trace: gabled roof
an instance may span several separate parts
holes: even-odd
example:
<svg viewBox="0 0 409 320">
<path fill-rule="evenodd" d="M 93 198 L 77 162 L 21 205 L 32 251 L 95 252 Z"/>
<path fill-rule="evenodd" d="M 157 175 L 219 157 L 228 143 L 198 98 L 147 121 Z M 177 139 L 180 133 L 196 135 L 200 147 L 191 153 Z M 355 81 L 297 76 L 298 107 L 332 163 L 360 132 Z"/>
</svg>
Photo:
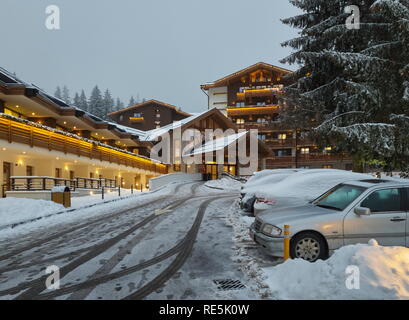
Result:
<svg viewBox="0 0 409 320">
<path fill-rule="evenodd" d="M 153 99 L 146 101 L 141 103 L 130 106 L 108 114 L 108 116 L 117 115 L 115 114 L 120 114 L 127 111 L 132 110 L 151 104 L 155 104 L 163 106 L 176 111 L 178 113 L 185 116 L 189 117 L 192 115 L 191 114 L 181 111 L 179 108 L 173 105 L 169 104 Z"/>
<path fill-rule="evenodd" d="M 180 128 L 184 130 L 194 123 L 195 121 L 199 121 L 206 118 L 210 116 L 214 116 L 216 117 L 225 124 L 226 128 L 231 128 L 237 130 L 236 126 L 233 122 L 217 109 L 214 108 L 201 113 L 200 113 L 179 121 L 173 123 L 163 127 L 151 130 L 146 132 L 146 134 L 144 138 L 141 137 L 141 140 L 148 141 L 154 141 L 161 136 L 169 132 Z"/>
<path fill-rule="evenodd" d="M 267 63 L 261 62 L 255 64 L 236 72 L 217 80 L 213 82 L 202 85 L 201 84 L 201 89 L 206 90 L 207 90 L 211 88 L 225 85 L 228 81 L 236 78 L 261 68 L 273 70 L 286 74 L 292 73 L 293 71 L 276 66 Z"/>
</svg>

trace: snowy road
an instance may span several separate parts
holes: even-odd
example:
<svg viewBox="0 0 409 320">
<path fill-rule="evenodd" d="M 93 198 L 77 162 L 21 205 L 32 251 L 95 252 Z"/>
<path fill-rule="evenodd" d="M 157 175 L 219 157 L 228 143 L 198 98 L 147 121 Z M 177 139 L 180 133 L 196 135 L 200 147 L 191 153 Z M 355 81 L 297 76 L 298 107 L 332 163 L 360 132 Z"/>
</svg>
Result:
<svg viewBox="0 0 409 320">
<path fill-rule="evenodd" d="M 224 213 L 224 208 L 230 206 L 237 197 L 237 193 L 224 191 L 212 191 L 197 183 L 174 185 L 168 194 L 159 194 L 147 203 L 121 208 L 120 201 L 113 211 L 80 221 L 56 225 L 51 228 L 43 228 L 20 237 L 0 242 L 0 299 L 173 299 L 258 298 L 246 285 L 244 277 L 230 257 L 233 249 L 232 229 L 226 226 Z M 61 280 L 59 289 L 50 290 L 46 288 L 46 268 L 52 265 L 58 266 Z M 222 279 L 238 279 L 244 284 L 240 290 L 221 290 L 214 281 Z"/>
</svg>

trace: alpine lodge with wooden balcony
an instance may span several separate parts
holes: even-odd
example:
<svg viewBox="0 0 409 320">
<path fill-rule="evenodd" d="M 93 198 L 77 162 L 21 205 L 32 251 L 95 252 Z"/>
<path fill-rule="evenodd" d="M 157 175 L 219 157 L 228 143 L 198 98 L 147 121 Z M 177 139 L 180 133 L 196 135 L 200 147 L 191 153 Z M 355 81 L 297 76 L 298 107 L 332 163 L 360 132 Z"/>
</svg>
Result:
<svg viewBox="0 0 409 320">
<path fill-rule="evenodd" d="M 306 133 L 299 130 L 295 130 L 280 121 L 280 115 L 285 109 L 283 78 L 292 71 L 269 64 L 261 62 L 215 81 L 201 86 L 202 91 L 208 96 L 208 109 L 217 108 L 234 122 L 239 129 L 257 129 L 259 133 L 259 138 L 271 151 L 271 157 L 265 157 L 263 167 L 267 169 L 288 168 L 330 168 L 352 170 L 352 160 L 350 156 L 345 154 L 334 153 L 332 145 L 320 148 L 311 141 Z"/>
</svg>

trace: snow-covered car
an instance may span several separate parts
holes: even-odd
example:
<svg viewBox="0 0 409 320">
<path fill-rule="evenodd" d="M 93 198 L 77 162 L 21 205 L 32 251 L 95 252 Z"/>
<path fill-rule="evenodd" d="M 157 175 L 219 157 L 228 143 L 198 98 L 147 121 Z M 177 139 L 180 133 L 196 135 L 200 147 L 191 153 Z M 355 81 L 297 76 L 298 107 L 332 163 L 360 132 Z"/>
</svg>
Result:
<svg viewBox="0 0 409 320">
<path fill-rule="evenodd" d="M 350 180 L 355 180 L 372 179 L 372 175 L 361 174 L 343 170 L 331 169 L 312 169 L 298 172 L 284 179 L 273 184 L 268 183 L 263 185 L 259 185 L 259 190 L 254 193 L 255 197 L 253 205 L 253 211 L 255 215 L 266 210 L 277 208 L 296 206 L 304 204 L 315 199 L 331 188 L 343 182 Z"/>
<path fill-rule="evenodd" d="M 255 173 L 254 176 L 249 179 L 246 184 L 242 187 L 241 192 L 241 200 L 240 202 L 241 208 L 248 212 L 253 212 L 254 207 L 254 203 L 256 199 L 256 193 L 266 185 L 271 185 L 281 181 L 293 174 L 303 171 L 303 169 L 276 169 L 274 170 L 265 170 Z"/>
<path fill-rule="evenodd" d="M 319 259 L 326 259 L 332 251 L 349 244 L 366 243 L 372 239 L 377 240 L 382 246 L 408 246 L 407 237 L 409 237 L 409 227 L 406 222 L 408 218 L 409 204 L 409 182 L 393 180 L 368 179 L 343 183 L 336 186 L 313 202 L 301 206 L 270 210 L 269 212 L 259 214 L 250 228 L 250 235 L 266 252 L 275 257 L 283 257 L 284 245 L 284 239 L 283 230 L 286 225 L 290 226 L 290 253 L 292 258 L 300 258 L 313 262 Z"/>
</svg>

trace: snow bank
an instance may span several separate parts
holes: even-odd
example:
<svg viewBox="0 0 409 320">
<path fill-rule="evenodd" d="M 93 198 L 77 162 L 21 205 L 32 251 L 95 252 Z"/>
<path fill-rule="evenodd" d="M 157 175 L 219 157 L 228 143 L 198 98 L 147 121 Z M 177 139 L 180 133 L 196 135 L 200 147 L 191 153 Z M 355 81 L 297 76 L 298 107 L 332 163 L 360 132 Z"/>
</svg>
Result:
<svg viewBox="0 0 409 320">
<path fill-rule="evenodd" d="M 212 188 L 220 189 L 230 191 L 240 191 L 243 184 L 240 182 L 234 179 L 228 178 L 221 178 L 223 179 L 209 181 L 205 183 L 205 186 Z"/>
<path fill-rule="evenodd" d="M 378 245 L 376 241 L 371 240 L 367 246 L 363 244 L 346 246 L 338 250 L 326 261 L 319 261 L 312 263 L 299 259 L 290 260 L 278 266 L 262 269 L 268 277 L 267 283 L 273 293 L 274 298 L 281 299 L 295 299 L 299 300 L 308 299 L 388 299 L 409 299 L 409 249 L 402 247 L 383 247 Z M 346 270 L 350 266 L 359 267 L 359 289 L 348 289 L 346 284 L 352 284 L 348 279 L 352 274 Z"/>
<path fill-rule="evenodd" d="M 65 210 L 64 206 L 55 203 L 50 201 L 42 200 L 25 199 L 17 198 L 2 198 L 0 201 L 0 228 L 9 225 L 18 223 L 22 221 L 34 219 L 42 217 L 58 212 L 60 212 Z"/>
</svg>

